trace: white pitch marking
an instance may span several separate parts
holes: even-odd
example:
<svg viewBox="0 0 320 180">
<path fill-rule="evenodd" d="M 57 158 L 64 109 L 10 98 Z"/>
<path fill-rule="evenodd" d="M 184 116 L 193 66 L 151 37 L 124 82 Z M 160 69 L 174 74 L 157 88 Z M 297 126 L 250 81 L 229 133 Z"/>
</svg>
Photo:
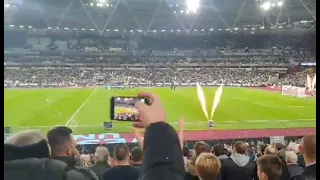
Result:
<svg viewBox="0 0 320 180">
<path fill-rule="evenodd" d="M 87 98 L 75 112 L 68 120 L 65 125 L 66 127 L 70 122 L 78 113 L 83 107 L 91 97 L 97 90 L 97 88 L 95 89 L 91 92 Z"/>
<path fill-rule="evenodd" d="M 281 122 L 298 121 L 315 121 L 315 119 L 302 119 L 284 120 L 278 120 L 274 119 L 276 120 L 248 120 L 240 121 L 242 120 L 236 121 L 226 121 L 218 123 L 216 124 L 233 123 L 238 123 L 251 122 L 249 123 L 258 122 Z M 26 129 L 35 128 L 51 128 L 52 126 L 52 125 L 50 126 L 16 126 L 16 128 Z M 74 126 L 79 128 L 84 127 L 100 127 L 103 125 L 99 124 L 83 124 L 76 126 Z M 207 124 L 207 122 L 187 122 L 184 124 L 190 124 L 188 125 L 197 124 Z M 167 122 L 170 124 L 178 124 L 178 122 L 174 121 L 176 122 Z M 118 127 L 118 125 L 122 126 L 126 124 L 117 124 Z M 131 126 L 130 124 L 129 126 Z"/>
<path fill-rule="evenodd" d="M 270 120 L 246 120 L 245 122 L 253 123 L 264 122 L 268 122 Z M 240 120 L 239 122 L 241 122 Z"/>
</svg>

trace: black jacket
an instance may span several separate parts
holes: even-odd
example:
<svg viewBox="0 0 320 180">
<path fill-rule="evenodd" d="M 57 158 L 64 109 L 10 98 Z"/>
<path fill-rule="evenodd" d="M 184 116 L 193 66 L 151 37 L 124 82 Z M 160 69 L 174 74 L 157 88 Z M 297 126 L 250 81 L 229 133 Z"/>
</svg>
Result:
<svg viewBox="0 0 320 180">
<path fill-rule="evenodd" d="M 51 159 L 59 160 L 66 163 L 69 169 L 72 169 L 82 173 L 84 175 L 89 179 L 92 180 L 99 180 L 98 176 L 92 171 L 84 167 L 79 166 L 78 164 L 78 160 L 74 158 L 66 156 L 55 156 Z"/>
<path fill-rule="evenodd" d="M 141 167 L 142 176 L 141 179 L 144 180 L 183 180 L 185 175 L 185 171 L 182 151 L 177 134 L 173 127 L 168 124 L 163 122 L 160 122 L 149 125 L 145 132 L 144 138 L 144 142 L 143 153 L 144 151 L 143 163 Z"/>
<path fill-rule="evenodd" d="M 222 180 L 251 180 L 256 177 L 256 163 L 249 158 L 248 156 L 235 154 L 236 155 L 231 155 L 229 158 L 221 160 L 221 165 L 220 176 Z"/>
<path fill-rule="evenodd" d="M 112 167 L 106 162 L 97 162 L 97 163 L 91 166 L 90 169 L 91 170 L 96 173 L 96 174 L 99 178 L 101 180 L 103 179 L 103 175 L 106 171 L 110 169 Z"/>
<path fill-rule="evenodd" d="M 45 139 L 35 144 L 20 147 L 7 144 L 4 144 L 4 180 L 26 180 L 24 179 L 33 180 L 89 180 L 80 173 L 76 171 L 68 169 L 67 164 L 62 162 L 50 159 L 49 158 L 50 155 L 48 145 Z"/>
<path fill-rule="evenodd" d="M 23 159 L 10 161 L 4 161 L 4 180 L 26 180 L 24 179 L 33 180 L 90 180 L 80 173 L 74 170 L 68 169 L 66 164 L 60 161 L 50 159 L 46 158 L 42 159 L 32 158 Z"/>
<path fill-rule="evenodd" d="M 303 172 L 299 175 L 292 178 L 292 180 L 316 180 L 316 164 L 315 164 L 305 167 Z"/>
<path fill-rule="evenodd" d="M 298 162 L 297 160 L 298 165 L 304 168 L 305 166 L 305 161 L 303 155 L 300 153 L 296 155 L 298 155 Z"/>
<path fill-rule="evenodd" d="M 291 164 L 287 165 L 287 166 L 290 173 L 290 178 L 292 178 L 294 176 L 301 174 L 303 172 L 303 168 L 301 167 L 297 164 Z"/>
</svg>

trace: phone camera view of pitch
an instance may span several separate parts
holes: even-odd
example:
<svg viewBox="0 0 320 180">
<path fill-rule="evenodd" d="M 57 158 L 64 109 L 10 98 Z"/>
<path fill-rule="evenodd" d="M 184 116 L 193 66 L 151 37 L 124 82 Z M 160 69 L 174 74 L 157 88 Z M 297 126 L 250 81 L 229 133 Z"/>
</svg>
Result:
<svg viewBox="0 0 320 180">
<path fill-rule="evenodd" d="M 126 121 L 130 122 L 139 121 L 139 112 L 135 107 L 136 102 L 140 101 L 148 105 L 151 105 L 152 103 L 151 99 L 147 98 L 135 97 L 126 97 L 123 96 L 119 97 L 112 97 L 110 100 L 110 118 L 111 120 L 122 121 Z"/>
</svg>

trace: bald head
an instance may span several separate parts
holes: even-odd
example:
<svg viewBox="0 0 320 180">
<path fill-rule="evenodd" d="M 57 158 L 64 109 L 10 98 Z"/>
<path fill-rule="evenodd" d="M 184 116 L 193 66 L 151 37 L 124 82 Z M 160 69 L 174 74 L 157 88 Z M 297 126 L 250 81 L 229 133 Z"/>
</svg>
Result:
<svg viewBox="0 0 320 180">
<path fill-rule="evenodd" d="M 311 134 L 313 135 L 307 135 L 303 137 L 299 148 L 300 152 L 304 155 L 305 159 L 315 160 L 316 158 L 316 134 Z"/>
<path fill-rule="evenodd" d="M 264 154 L 267 154 L 278 155 L 279 153 L 275 146 L 274 145 L 271 145 L 267 146 L 267 148 L 265 150 Z"/>
</svg>

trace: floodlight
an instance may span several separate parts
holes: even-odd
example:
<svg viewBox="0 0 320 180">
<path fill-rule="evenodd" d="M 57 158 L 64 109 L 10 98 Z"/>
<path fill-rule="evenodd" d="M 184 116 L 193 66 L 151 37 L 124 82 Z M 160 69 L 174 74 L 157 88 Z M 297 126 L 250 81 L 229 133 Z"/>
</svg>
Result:
<svg viewBox="0 0 320 180">
<path fill-rule="evenodd" d="M 280 1 L 276 4 L 280 7 L 283 5 L 283 1 Z"/>
<path fill-rule="evenodd" d="M 262 9 L 266 11 L 270 9 L 271 3 L 270 2 L 267 2 L 263 3 L 261 7 L 264 8 Z"/>
<path fill-rule="evenodd" d="M 198 9 L 200 4 L 200 0 L 187 0 L 187 10 L 191 12 L 196 13 L 197 9 Z"/>
</svg>

